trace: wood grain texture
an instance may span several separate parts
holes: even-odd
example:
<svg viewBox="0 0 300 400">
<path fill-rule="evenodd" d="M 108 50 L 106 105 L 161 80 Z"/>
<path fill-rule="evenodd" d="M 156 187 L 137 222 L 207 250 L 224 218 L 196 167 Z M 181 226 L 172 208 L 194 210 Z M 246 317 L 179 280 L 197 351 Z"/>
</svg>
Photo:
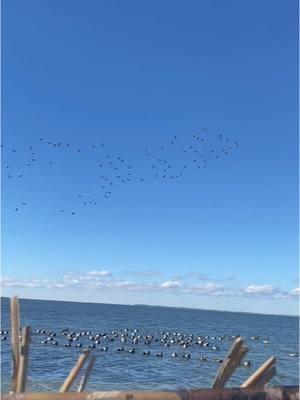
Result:
<svg viewBox="0 0 300 400">
<path fill-rule="evenodd" d="M 22 333 L 22 339 L 20 353 L 19 365 L 17 378 L 17 382 L 16 393 L 21 393 L 25 392 L 25 391 L 27 376 L 28 357 L 29 351 L 30 332 L 30 328 L 31 327 L 27 326 L 23 328 Z"/>
<path fill-rule="evenodd" d="M 71 371 L 63 384 L 60 389 L 59 392 L 67 392 L 76 378 L 80 370 L 84 364 L 90 352 L 88 351 L 84 351 L 79 357 L 75 365 Z"/>
<path fill-rule="evenodd" d="M 214 389 L 217 388 L 223 388 L 239 364 L 242 359 L 249 350 L 245 344 L 243 339 L 239 337 L 233 343 L 226 357 L 221 365 L 213 382 L 211 387 Z"/>
<path fill-rule="evenodd" d="M 271 357 L 265 361 L 246 381 L 241 385 L 241 388 L 247 388 L 255 386 L 263 379 L 268 369 L 271 368 L 276 361 L 276 357 Z"/>
<path fill-rule="evenodd" d="M 11 394 L 5 394 L 2 400 L 101 400 L 176 400 L 280 400 L 299 400 L 299 386 L 287 386 L 283 387 L 266 387 L 262 389 L 251 388 L 243 389 L 239 388 L 221 389 L 204 389 L 173 391 L 125 391 L 78 393 L 79 392 L 56 393 L 49 393 L 45 392 L 37 393 Z"/>
<path fill-rule="evenodd" d="M 12 362 L 13 369 L 12 374 L 12 391 L 16 393 L 17 387 L 17 381 L 19 365 L 20 351 L 19 335 L 20 333 L 19 310 L 19 304 L 17 296 L 13 296 L 10 300 L 10 307 L 11 329 L 11 340 Z"/>
</svg>

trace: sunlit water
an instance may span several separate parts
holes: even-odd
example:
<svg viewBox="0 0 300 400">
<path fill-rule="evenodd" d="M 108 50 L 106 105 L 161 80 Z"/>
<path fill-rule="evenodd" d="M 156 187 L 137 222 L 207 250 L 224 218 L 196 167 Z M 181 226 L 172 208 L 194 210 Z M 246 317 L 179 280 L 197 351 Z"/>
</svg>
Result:
<svg viewBox="0 0 300 400">
<path fill-rule="evenodd" d="M 249 350 L 244 360 L 251 360 L 251 368 L 238 367 L 227 386 L 238 386 L 263 362 L 270 356 L 277 356 L 277 374 L 271 384 L 294 385 L 298 384 L 299 368 L 299 358 L 289 356 L 290 353 L 299 353 L 298 326 L 300 320 L 296 317 L 209 311 L 160 307 L 115 305 L 29 300 L 20 300 L 21 325 L 30 325 L 33 333 L 31 338 L 27 389 L 35 391 L 58 390 L 81 352 L 92 342 L 87 335 L 79 340 L 83 344 L 83 349 L 63 347 L 67 340 L 61 331 L 66 328 L 76 332 L 91 331 L 93 335 L 99 333 L 124 332 L 127 328 L 132 335 L 134 328 L 142 335 L 151 334 L 156 338 L 162 338 L 161 332 L 188 334 L 194 333 L 194 343 L 198 335 L 209 336 L 210 347 L 202 347 L 194 344 L 188 348 L 182 348 L 175 344 L 166 347 L 159 341 L 152 341 L 150 345 L 145 345 L 142 339 L 136 346 L 129 342 L 122 344 L 126 350 L 135 347 L 135 353 L 121 352 L 117 354 L 116 349 L 122 345 L 117 337 L 113 341 L 101 338 L 101 344 L 91 351 L 97 357 L 87 390 L 111 390 L 138 389 L 149 390 L 209 387 L 220 365 L 214 360 L 224 358 L 232 342 L 231 336 L 239 334 L 246 340 Z M 10 338 L 8 333 L 7 339 L 1 341 L 1 359 L 2 391 L 10 390 L 11 368 Z M 58 346 L 40 344 L 46 336 L 35 333 L 37 329 L 57 331 Z M 10 329 L 8 299 L 4 298 L 2 302 L 2 330 Z M 191 358 L 185 360 L 181 355 L 191 353 Z M 225 340 L 211 339 L 222 335 L 226 336 Z M 108 346 L 108 352 L 99 351 L 102 346 Z M 221 348 L 217 352 L 211 348 L 216 344 Z M 251 340 L 251 336 L 260 336 L 258 341 Z M 150 356 L 143 355 L 144 350 L 150 350 Z M 174 351 L 179 355 L 176 359 L 170 355 Z M 200 356 L 206 356 L 208 361 L 200 361 Z M 155 356 L 159 351 L 163 351 L 163 357 Z M 265 338 L 269 338 L 269 344 L 262 343 Z M 74 388 L 79 384 L 76 380 Z"/>
</svg>

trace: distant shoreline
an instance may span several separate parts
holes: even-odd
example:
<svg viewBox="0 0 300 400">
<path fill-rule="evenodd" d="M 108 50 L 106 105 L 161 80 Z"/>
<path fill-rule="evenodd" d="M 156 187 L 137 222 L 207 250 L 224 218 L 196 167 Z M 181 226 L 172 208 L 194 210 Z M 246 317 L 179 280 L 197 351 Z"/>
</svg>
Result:
<svg viewBox="0 0 300 400">
<path fill-rule="evenodd" d="M 91 304 L 97 304 L 117 306 L 123 306 L 142 307 L 161 308 L 182 309 L 209 312 L 228 313 L 241 314 L 260 315 L 265 316 L 292 317 L 299 319 L 299 315 L 278 314 L 270 313 L 257 313 L 246 311 L 236 311 L 224 310 L 208 309 L 188 307 L 171 306 L 159 305 L 137 304 L 127 304 L 109 303 L 85 301 L 60 300 L 46 299 L 41 299 L 23 298 L 19 297 L 20 300 L 40 301 L 44 301 L 61 302 L 68 303 Z M 1 301 L 5 299 L 9 300 L 9 297 L 1 296 Z"/>
</svg>

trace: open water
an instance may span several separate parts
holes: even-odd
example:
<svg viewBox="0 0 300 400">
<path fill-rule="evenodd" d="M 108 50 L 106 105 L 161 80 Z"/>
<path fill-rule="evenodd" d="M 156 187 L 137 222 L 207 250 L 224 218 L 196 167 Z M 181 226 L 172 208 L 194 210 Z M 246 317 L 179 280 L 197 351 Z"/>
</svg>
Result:
<svg viewBox="0 0 300 400">
<path fill-rule="evenodd" d="M 21 325 L 30 325 L 32 331 L 30 347 L 27 390 L 35 391 L 58 390 L 83 349 L 95 342 L 88 337 L 100 334 L 100 343 L 91 351 L 97 358 L 86 390 L 120 390 L 133 389 L 138 390 L 181 389 L 209 387 L 220 365 L 216 360 L 224 358 L 232 343 L 234 335 L 241 335 L 246 341 L 249 351 L 244 360 L 250 360 L 250 368 L 242 367 L 237 369 L 227 386 L 238 386 L 263 362 L 270 356 L 277 356 L 277 375 L 270 383 L 274 385 L 299 385 L 299 321 L 297 317 L 211 311 L 180 308 L 157 307 L 138 305 L 134 306 L 33 300 L 24 300 L 20 299 Z M 10 390 L 11 368 L 10 333 L 1 335 L 7 339 L 1 341 L 1 391 L 5 392 Z M 9 311 L 9 299 L 2 297 L 1 310 L 2 330 L 10 330 Z M 67 333 L 91 331 L 91 334 L 82 336 L 69 347 L 65 347 L 69 339 L 61 332 L 67 328 Z M 52 341 L 57 340 L 58 345 L 41 344 L 49 335 L 37 332 L 36 330 L 55 331 L 56 335 Z M 183 341 L 190 339 L 192 346 L 185 348 L 171 340 L 179 336 Z M 196 345 L 198 336 L 203 336 L 203 342 L 208 342 L 210 346 Z M 130 337 L 134 334 L 134 329 L 138 343 L 132 344 Z M 151 344 L 144 344 L 146 335 L 152 336 Z M 126 342 L 120 343 L 121 334 L 125 336 Z M 76 348 L 75 343 L 82 343 L 83 348 Z M 126 350 L 135 348 L 135 353 L 130 353 Z M 172 352 L 176 352 L 179 357 L 171 357 Z M 190 358 L 182 358 L 183 354 L 190 354 Z M 119 347 L 124 347 L 124 351 L 116 352 Z M 101 347 L 108 347 L 107 351 L 101 351 Z M 253 336 L 259 336 L 257 340 L 250 339 Z M 218 346 L 220 350 L 213 350 L 213 346 Z M 162 357 L 156 356 L 160 352 L 164 353 Z M 149 350 L 151 355 L 142 355 Z M 206 357 L 206 361 L 200 360 L 201 356 Z M 269 338 L 269 344 L 262 343 Z M 77 380 L 72 390 L 76 390 Z M 165 335 L 166 339 L 161 342 Z"/>
</svg>

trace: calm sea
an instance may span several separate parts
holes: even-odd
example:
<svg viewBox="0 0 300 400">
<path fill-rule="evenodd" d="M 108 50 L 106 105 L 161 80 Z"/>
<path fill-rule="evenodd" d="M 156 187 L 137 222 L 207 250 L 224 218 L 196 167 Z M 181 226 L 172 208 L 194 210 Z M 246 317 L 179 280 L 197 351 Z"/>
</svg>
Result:
<svg viewBox="0 0 300 400">
<path fill-rule="evenodd" d="M 299 384 L 299 356 L 292 357 L 288 354 L 299 352 L 299 319 L 295 317 L 224 312 L 145 306 L 141 305 L 133 306 L 32 300 L 20 300 L 21 324 L 32 326 L 27 390 L 35 391 L 58 390 L 82 350 L 92 343 L 88 335 L 81 337 L 69 347 L 65 347 L 68 338 L 62 335 L 62 330 L 68 328 L 70 332 L 90 331 L 92 335 L 101 334 L 100 343 L 92 351 L 97 357 L 87 390 L 162 389 L 173 389 L 209 387 L 220 365 L 215 360 L 224 358 L 232 342 L 232 335 L 241 335 L 247 342 L 249 351 L 245 358 L 251 362 L 250 368 L 242 367 L 238 368 L 227 386 L 238 386 L 263 362 L 270 356 L 277 356 L 277 376 L 272 380 L 271 384 L 294 385 Z M 11 367 L 10 338 L 8 333 L 7 339 L 1 341 L 1 358 L 2 392 L 10 389 Z M 2 330 L 10 330 L 9 311 L 9 300 L 3 297 L 1 318 Z M 193 333 L 193 345 L 186 349 L 171 341 L 174 333 L 186 339 Z M 42 344 L 47 335 L 36 333 L 38 329 L 55 331 L 58 345 Z M 151 344 L 144 344 L 144 339 L 139 339 L 137 344 L 132 344 L 130 338 L 136 328 L 140 336 L 152 335 Z M 207 347 L 194 345 L 198 335 L 210 337 L 204 340 L 210 343 Z M 160 341 L 167 332 L 168 347 Z M 73 347 L 74 343 L 83 343 L 83 349 Z M 125 335 L 126 343 L 120 343 L 121 334 Z M 120 353 L 115 350 L 122 346 L 126 349 Z M 125 350 L 135 348 L 135 353 L 129 353 Z M 108 350 L 102 352 L 99 348 L 108 346 Z M 259 336 L 259 340 L 252 340 L 250 336 Z M 150 350 L 150 355 L 142 355 L 146 350 Z M 172 357 L 171 352 L 176 352 L 179 357 Z M 190 354 L 190 358 L 183 358 L 182 354 Z M 200 356 L 206 357 L 207 361 L 201 361 Z M 162 357 L 155 356 L 160 352 L 164 353 Z M 218 346 L 220 350 L 213 350 L 213 346 Z M 269 338 L 268 345 L 262 342 Z"/>
</svg>

